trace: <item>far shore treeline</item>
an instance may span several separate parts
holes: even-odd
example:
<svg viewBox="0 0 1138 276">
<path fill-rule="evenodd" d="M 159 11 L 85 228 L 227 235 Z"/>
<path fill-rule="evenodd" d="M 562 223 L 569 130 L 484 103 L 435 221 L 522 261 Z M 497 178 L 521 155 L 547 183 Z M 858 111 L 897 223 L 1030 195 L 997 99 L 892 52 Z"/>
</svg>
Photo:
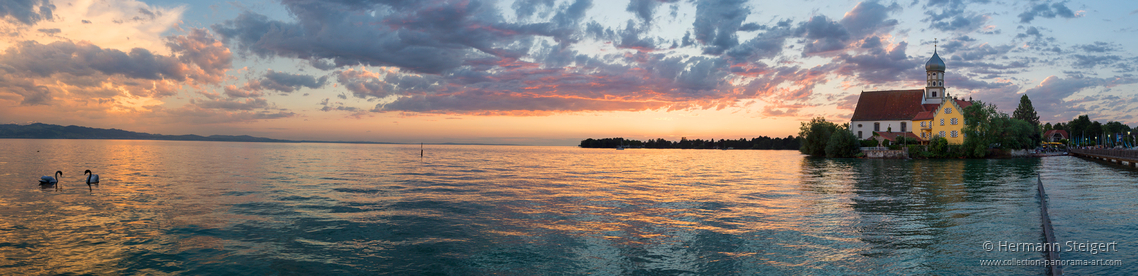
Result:
<svg viewBox="0 0 1138 276">
<path fill-rule="evenodd" d="M 670 141 L 660 138 L 646 141 L 618 138 L 607 138 L 597 139 L 589 138 L 581 141 L 579 147 L 584 148 L 616 148 L 622 146 L 628 148 L 685 149 L 762 149 L 785 150 L 798 150 L 801 146 L 798 138 L 792 135 L 784 138 L 761 136 L 749 139 L 743 138 L 735 140 L 716 139 L 706 140 L 698 139 L 690 140 L 683 138 L 679 141 Z"/>
</svg>

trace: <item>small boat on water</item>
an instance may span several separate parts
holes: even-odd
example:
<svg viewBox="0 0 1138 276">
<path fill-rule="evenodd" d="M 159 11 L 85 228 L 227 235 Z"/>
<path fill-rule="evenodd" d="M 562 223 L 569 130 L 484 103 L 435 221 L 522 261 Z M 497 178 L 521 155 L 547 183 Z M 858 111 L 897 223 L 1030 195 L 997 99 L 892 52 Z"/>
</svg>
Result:
<svg viewBox="0 0 1138 276">
<path fill-rule="evenodd" d="M 618 145 L 618 147 L 616 147 L 616 150 L 623 150 L 626 148 L 622 145 Z"/>
</svg>

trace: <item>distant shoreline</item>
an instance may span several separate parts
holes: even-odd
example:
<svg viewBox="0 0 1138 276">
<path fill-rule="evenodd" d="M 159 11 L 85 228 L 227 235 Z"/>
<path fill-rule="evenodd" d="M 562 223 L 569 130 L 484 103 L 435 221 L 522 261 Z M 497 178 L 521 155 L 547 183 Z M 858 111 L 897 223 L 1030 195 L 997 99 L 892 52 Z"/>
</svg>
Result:
<svg viewBox="0 0 1138 276">
<path fill-rule="evenodd" d="M 748 151 L 755 150 L 782 150 L 799 151 L 796 149 L 766 149 L 744 148 L 739 149 L 733 148 L 724 149 L 710 148 L 622 148 L 628 150 L 728 150 L 732 151 L 739 150 L 744 150 Z M 572 147 L 584 149 L 593 149 L 604 150 L 606 149 L 611 150 L 617 148 L 595 147 L 591 148 L 589 147 L 571 146 L 567 147 Z"/>
<path fill-rule="evenodd" d="M 578 147 L 583 148 L 617 148 L 621 149 L 642 148 L 667 149 L 732 149 L 779 150 L 798 150 L 801 146 L 799 137 L 789 136 L 784 138 L 776 137 L 759 136 L 750 139 L 742 138 L 734 140 L 724 139 L 712 139 L 708 140 L 698 139 L 688 139 L 684 136 L 678 141 L 671 141 L 660 138 L 643 141 L 632 139 L 625 139 L 621 137 L 596 139 L 590 138 L 581 141 Z"/>
<path fill-rule="evenodd" d="M 499 144 L 477 143 L 456 143 L 452 142 L 440 143 L 410 143 L 388 142 L 349 141 L 326 141 L 304 140 L 261 141 L 218 140 L 193 140 L 171 139 L 150 139 L 128 138 L 35 138 L 13 137 L 0 137 L 0 139 L 14 139 L 37 140 L 115 140 L 138 141 L 178 141 L 201 142 L 242 142 L 265 143 L 310 143 L 314 144 L 318 143 L 335 144 L 366 144 L 389 145 L 414 145 L 418 144 L 429 145 L 463 145 L 486 146 L 529 146 L 520 144 Z M 567 147 L 577 147 L 575 146 L 564 146 Z"/>
<path fill-rule="evenodd" d="M 7 124 L 0 124 L 0 139 L 54 139 L 77 140 L 138 140 L 161 141 L 199 141 L 222 142 L 252 142 L 275 143 L 319 143 L 342 144 L 381 144 L 404 145 L 422 144 L 427 145 L 476 145 L 519 146 L 515 144 L 465 143 L 408 143 L 386 142 L 352 141 L 289 140 L 258 137 L 246 135 L 214 135 L 208 136 L 192 135 L 170 135 L 154 134 L 114 129 L 106 129 L 77 126 L 65 126 L 37 123 L 27 125 Z"/>
</svg>

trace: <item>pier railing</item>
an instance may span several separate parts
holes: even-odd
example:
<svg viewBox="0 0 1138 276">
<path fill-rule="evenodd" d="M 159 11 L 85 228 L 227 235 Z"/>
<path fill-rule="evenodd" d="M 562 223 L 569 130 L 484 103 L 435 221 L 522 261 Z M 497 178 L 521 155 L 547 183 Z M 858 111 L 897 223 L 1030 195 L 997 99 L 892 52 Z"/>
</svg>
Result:
<svg viewBox="0 0 1138 276">
<path fill-rule="evenodd" d="M 1138 160 L 1138 150 L 1122 149 L 1070 149 L 1069 151 L 1073 153 L 1086 154 L 1091 154 L 1116 157 L 1130 159 L 1134 160 Z"/>
</svg>

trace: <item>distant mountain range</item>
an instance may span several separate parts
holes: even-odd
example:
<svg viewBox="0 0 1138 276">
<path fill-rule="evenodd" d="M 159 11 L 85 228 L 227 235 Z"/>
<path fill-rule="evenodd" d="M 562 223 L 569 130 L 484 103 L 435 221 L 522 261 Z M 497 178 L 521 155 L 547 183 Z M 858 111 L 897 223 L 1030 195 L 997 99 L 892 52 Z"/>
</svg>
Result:
<svg viewBox="0 0 1138 276">
<path fill-rule="evenodd" d="M 37 123 L 27 125 L 9 124 L 0 124 L 0 138 L 39 139 L 111 139 L 134 140 L 166 140 L 189 141 L 218 141 L 241 142 L 274 142 L 297 143 L 347 143 L 370 144 L 402 144 L 400 143 L 351 141 L 335 141 L 287 140 L 256 137 L 245 135 L 213 135 L 209 136 L 191 135 L 167 135 L 136 132 L 117 129 L 106 129 L 76 126 L 65 126 Z M 460 145 L 505 145 L 501 144 L 455 143 L 431 143 L 435 144 Z"/>
<path fill-rule="evenodd" d="M 117 129 L 106 129 L 77 126 L 65 126 L 37 123 L 27 125 L 7 124 L 0 124 L 0 138 L 47 139 L 113 139 L 136 140 L 170 140 L 193 141 L 229 141 L 252 142 L 300 142 L 295 141 L 256 137 L 245 135 L 236 136 L 228 135 L 213 135 L 209 136 L 191 135 L 166 135 L 135 132 Z"/>
</svg>

